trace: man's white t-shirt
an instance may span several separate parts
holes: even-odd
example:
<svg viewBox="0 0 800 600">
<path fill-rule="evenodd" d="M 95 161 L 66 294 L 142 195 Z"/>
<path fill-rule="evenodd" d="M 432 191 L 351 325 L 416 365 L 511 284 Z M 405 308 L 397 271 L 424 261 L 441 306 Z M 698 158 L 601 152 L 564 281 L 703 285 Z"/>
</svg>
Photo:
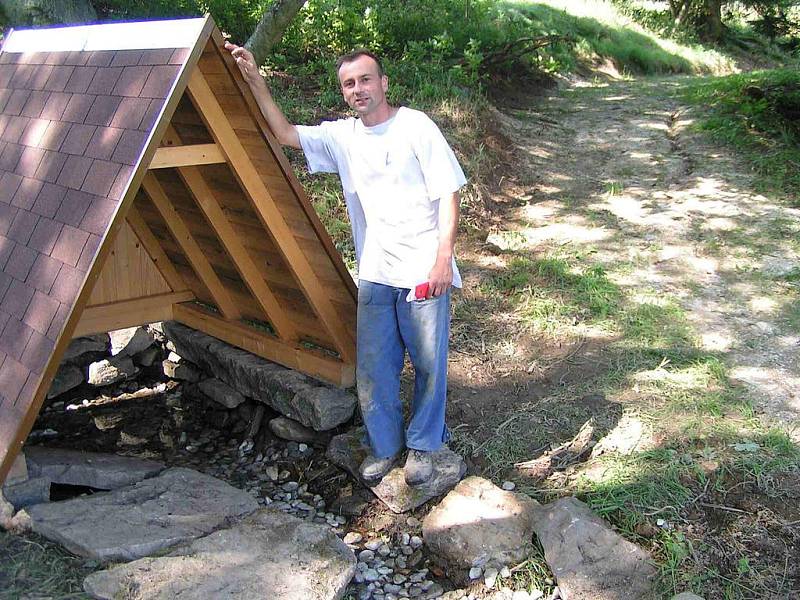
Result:
<svg viewBox="0 0 800 600">
<path fill-rule="evenodd" d="M 310 172 L 339 173 L 351 223 L 360 279 L 396 287 L 411 288 L 426 281 L 436 259 L 439 239 L 439 199 L 455 192 L 467 181 L 450 147 L 434 122 L 422 112 L 401 106 L 392 119 L 372 127 L 364 126 L 360 119 L 350 118 L 324 122 L 317 126 L 296 126 Z M 460 275 L 453 259 L 453 286 L 461 287 Z"/>
</svg>

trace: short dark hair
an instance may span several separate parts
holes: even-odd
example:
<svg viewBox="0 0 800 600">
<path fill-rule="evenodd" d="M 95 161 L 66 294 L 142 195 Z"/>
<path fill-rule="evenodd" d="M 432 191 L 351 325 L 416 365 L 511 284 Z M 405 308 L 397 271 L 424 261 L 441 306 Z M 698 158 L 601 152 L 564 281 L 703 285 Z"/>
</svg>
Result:
<svg viewBox="0 0 800 600">
<path fill-rule="evenodd" d="M 336 62 L 336 71 L 338 75 L 339 70 L 343 64 L 352 62 L 362 56 L 366 56 L 375 61 L 378 67 L 379 75 L 381 76 L 385 75 L 381 59 L 374 53 L 364 48 L 360 48 L 340 56 Z"/>
</svg>

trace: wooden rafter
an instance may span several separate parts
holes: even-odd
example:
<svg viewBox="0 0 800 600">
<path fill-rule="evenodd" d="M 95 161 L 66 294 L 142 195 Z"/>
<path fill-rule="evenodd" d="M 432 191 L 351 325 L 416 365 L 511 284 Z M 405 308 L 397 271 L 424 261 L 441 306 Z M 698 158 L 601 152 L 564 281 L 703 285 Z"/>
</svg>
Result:
<svg viewBox="0 0 800 600">
<path fill-rule="evenodd" d="M 208 186 L 197 167 L 185 167 L 178 170 L 181 177 L 226 250 L 233 263 L 279 337 L 287 341 L 297 341 L 297 332 L 263 277 L 229 222 L 215 197 L 213 190 Z"/>
<path fill-rule="evenodd" d="M 238 320 L 241 315 L 233 300 L 184 222 L 168 198 L 161 185 L 152 173 L 147 173 L 142 182 L 143 188 L 158 211 L 172 234 L 186 256 L 193 269 L 211 294 L 220 311 L 225 318 L 231 320 Z"/>
<path fill-rule="evenodd" d="M 229 52 L 224 50 L 225 40 L 220 31 L 215 29 L 212 33 L 212 38 L 217 55 L 225 66 L 229 75 L 236 85 L 248 108 L 249 113 L 261 131 L 264 141 L 270 149 L 275 160 L 283 172 L 287 181 L 295 193 L 300 205 L 317 234 L 319 240 L 331 258 L 332 264 L 339 274 L 343 283 L 355 303 L 357 299 L 357 288 L 347 268 L 341 259 L 338 251 L 306 194 L 304 189 L 295 175 L 287 159 L 262 113 L 248 85 L 243 78 L 237 64 Z"/>
<path fill-rule="evenodd" d="M 263 225 L 271 234 L 313 309 L 330 334 L 343 360 L 350 363 L 355 361 L 355 344 L 352 335 L 333 307 L 328 296 L 299 246 L 281 211 L 264 183 L 202 74 L 199 70 L 195 70 L 190 77 L 187 90 L 207 127 L 226 157 L 242 187 L 251 201 Z"/>
<path fill-rule="evenodd" d="M 189 288 L 168 257 L 162 248 L 158 240 L 144 220 L 135 206 L 132 206 L 126 216 L 126 220 L 159 271 L 162 275 L 169 286 L 176 292 L 185 290 Z"/>
<path fill-rule="evenodd" d="M 186 166 L 192 166 L 221 163 L 225 162 L 225 158 L 219 147 L 215 144 L 193 144 L 195 145 L 173 146 L 164 146 L 157 149 L 149 166 L 150 169 L 172 168 Z"/>
</svg>

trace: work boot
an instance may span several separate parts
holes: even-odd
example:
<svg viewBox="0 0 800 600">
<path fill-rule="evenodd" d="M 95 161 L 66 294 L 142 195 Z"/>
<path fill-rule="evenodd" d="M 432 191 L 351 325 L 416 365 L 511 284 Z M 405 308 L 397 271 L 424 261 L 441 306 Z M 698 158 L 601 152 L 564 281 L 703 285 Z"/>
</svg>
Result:
<svg viewBox="0 0 800 600">
<path fill-rule="evenodd" d="M 432 452 L 410 449 L 405 463 L 404 474 L 406 483 L 410 486 L 415 486 L 420 485 L 426 482 L 431 478 L 433 471 L 433 463 Z"/>
<path fill-rule="evenodd" d="M 379 483 L 384 476 L 388 473 L 397 461 L 399 453 L 389 457 L 381 458 L 377 458 L 370 454 L 364 459 L 359 468 L 359 473 L 366 484 L 373 485 Z"/>
</svg>

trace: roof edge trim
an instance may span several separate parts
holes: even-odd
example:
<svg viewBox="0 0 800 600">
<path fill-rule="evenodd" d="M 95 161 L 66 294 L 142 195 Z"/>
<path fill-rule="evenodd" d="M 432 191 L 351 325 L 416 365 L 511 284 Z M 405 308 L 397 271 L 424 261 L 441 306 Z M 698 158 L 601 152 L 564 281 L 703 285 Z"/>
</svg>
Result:
<svg viewBox="0 0 800 600">
<path fill-rule="evenodd" d="M 124 50 L 141 50 L 171 48 L 191 48 L 202 31 L 206 18 L 198 18 L 152 21 L 102 23 L 91 25 L 44 28 L 39 29 L 13 30 L 3 43 L 2 51 L 13 53 L 79 51 Z"/>
</svg>

